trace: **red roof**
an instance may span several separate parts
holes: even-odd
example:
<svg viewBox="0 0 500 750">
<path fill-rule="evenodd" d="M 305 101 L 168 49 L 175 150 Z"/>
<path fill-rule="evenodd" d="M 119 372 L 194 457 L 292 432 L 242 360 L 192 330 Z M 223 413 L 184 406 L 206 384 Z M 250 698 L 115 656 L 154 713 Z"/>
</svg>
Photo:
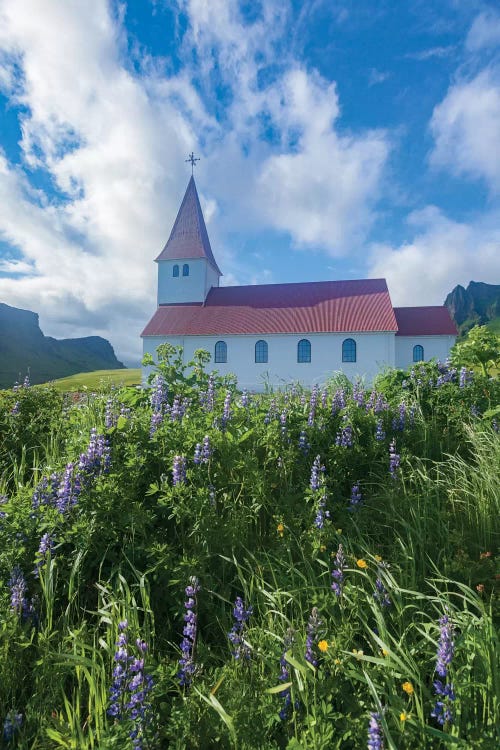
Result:
<svg viewBox="0 0 500 750">
<path fill-rule="evenodd" d="M 143 331 L 142 336 L 261 334 L 332 332 L 360 332 L 397 331 L 396 320 L 385 280 L 381 279 L 313 282 L 213 288 L 209 291 L 205 304 L 187 304 L 161 305 Z"/>
<path fill-rule="evenodd" d="M 448 308 L 444 306 L 425 306 L 421 307 L 404 307 L 394 308 L 398 329 L 397 335 L 402 336 L 433 335 L 449 335 L 456 336 L 458 333 L 456 326 L 451 317 Z"/>
<path fill-rule="evenodd" d="M 200 258 L 206 258 L 218 273 L 222 275 L 213 255 L 200 204 L 194 178 L 191 177 L 169 238 L 165 246 L 155 261 Z"/>
</svg>

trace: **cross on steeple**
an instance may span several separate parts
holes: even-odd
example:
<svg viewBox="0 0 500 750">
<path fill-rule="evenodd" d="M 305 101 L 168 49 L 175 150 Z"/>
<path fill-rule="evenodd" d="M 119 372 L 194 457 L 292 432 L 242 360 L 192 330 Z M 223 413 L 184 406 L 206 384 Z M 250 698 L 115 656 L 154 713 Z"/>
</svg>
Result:
<svg viewBox="0 0 500 750">
<path fill-rule="evenodd" d="M 185 162 L 190 162 L 192 167 L 192 177 L 194 172 L 194 167 L 196 164 L 196 162 L 200 160 L 200 158 L 196 158 L 195 159 L 193 151 L 191 153 L 188 158 L 188 159 L 185 160 Z"/>
</svg>

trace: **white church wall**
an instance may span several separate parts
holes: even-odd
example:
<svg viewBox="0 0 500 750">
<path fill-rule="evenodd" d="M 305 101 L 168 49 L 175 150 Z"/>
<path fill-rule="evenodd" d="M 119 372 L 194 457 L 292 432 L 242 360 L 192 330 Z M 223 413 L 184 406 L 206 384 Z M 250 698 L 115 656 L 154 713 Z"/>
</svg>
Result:
<svg viewBox="0 0 500 750">
<path fill-rule="evenodd" d="M 219 287 L 219 281 L 220 277 L 216 270 L 209 264 L 207 262 L 206 267 L 205 292 L 205 300 L 208 293 L 212 287 Z"/>
<path fill-rule="evenodd" d="M 335 371 L 342 371 L 351 379 L 362 376 L 368 384 L 378 372 L 388 366 L 394 366 L 395 333 L 365 333 L 327 334 L 294 334 L 214 336 L 144 337 L 144 353 L 148 352 L 155 356 L 156 348 L 165 341 L 184 347 L 184 361 L 190 361 L 196 349 L 206 349 L 212 355 L 208 370 L 216 370 L 222 375 L 233 373 L 237 376 L 239 387 L 255 391 L 264 389 L 267 383 L 275 388 L 296 381 L 308 386 L 325 382 Z M 347 337 L 356 340 L 356 362 L 350 363 L 342 362 L 342 343 Z M 297 344 L 303 337 L 311 342 L 311 363 L 297 363 Z M 255 363 L 255 343 L 262 339 L 268 343 L 268 363 Z M 227 363 L 214 363 L 214 352 L 216 341 L 225 341 L 227 348 Z"/>
<path fill-rule="evenodd" d="M 456 337 L 449 335 L 436 335 L 432 336 L 395 336 L 395 366 L 400 369 L 406 369 L 413 364 L 413 350 L 416 345 L 422 346 L 424 353 L 424 361 L 428 361 L 434 358 L 438 360 L 444 361 L 449 354 L 451 347 L 455 344 Z"/>
<path fill-rule="evenodd" d="M 158 304 L 169 304 L 193 302 L 200 303 L 205 301 L 208 281 L 207 276 L 207 269 L 209 265 L 204 258 L 186 259 L 158 261 Z M 189 266 L 189 276 L 182 275 L 184 263 Z M 173 277 L 173 269 L 176 264 L 179 268 L 179 277 Z"/>
</svg>

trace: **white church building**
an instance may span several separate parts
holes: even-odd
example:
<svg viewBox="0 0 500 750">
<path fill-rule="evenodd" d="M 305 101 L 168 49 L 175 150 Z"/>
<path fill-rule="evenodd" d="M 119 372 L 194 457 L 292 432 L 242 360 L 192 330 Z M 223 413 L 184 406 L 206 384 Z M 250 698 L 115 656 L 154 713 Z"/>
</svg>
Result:
<svg viewBox="0 0 500 750">
<path fill-rule="evenodd" d="M 379 371 L 388 367 L 406 368 L 414 362 L 435 358 L 445 360 L 458 332 L 446 306 L 393 307 L 385 279 L 330 281 L 219 287 L 221 272 L 213 255 L 194 179 L 191 177 L 169 239 L 156 261 L 158 265 L 158 288 L 157 309 L 142 333 L 144 353 L 155 355 L 158 345 L 167 342 L 183 348 L 184 361 L 190 361 L 196 349 L 205 349 L 212 355 L 209 369 L 224 374 L 235 373 L 239 387 L 254 391 L 263 390 L 267 384 L 277 388 L 293 381 L 309 386 L 325 382 L 335 371 L 342 371 L 351 379 L 362 377 L 369 383 Z"/>
</svg>

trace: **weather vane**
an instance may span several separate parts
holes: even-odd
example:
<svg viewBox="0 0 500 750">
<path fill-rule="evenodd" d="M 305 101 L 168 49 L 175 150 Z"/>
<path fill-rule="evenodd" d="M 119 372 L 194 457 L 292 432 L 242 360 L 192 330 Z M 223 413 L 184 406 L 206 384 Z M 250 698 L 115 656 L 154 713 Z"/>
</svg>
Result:
<svg viewBox="0 0 500 750">
<path fill-rule="evenodd" d="M 190 162 L 192 167 L 192 177 L 194 172 L 194 167 L 196 164 L 196 162 L 200 160 L 200 158 L 196 158 L 195 159 L 193 151 L 191 153 L 188 158 L 188 159 L 185 160 L 185 162 Z"/>
</svg>

